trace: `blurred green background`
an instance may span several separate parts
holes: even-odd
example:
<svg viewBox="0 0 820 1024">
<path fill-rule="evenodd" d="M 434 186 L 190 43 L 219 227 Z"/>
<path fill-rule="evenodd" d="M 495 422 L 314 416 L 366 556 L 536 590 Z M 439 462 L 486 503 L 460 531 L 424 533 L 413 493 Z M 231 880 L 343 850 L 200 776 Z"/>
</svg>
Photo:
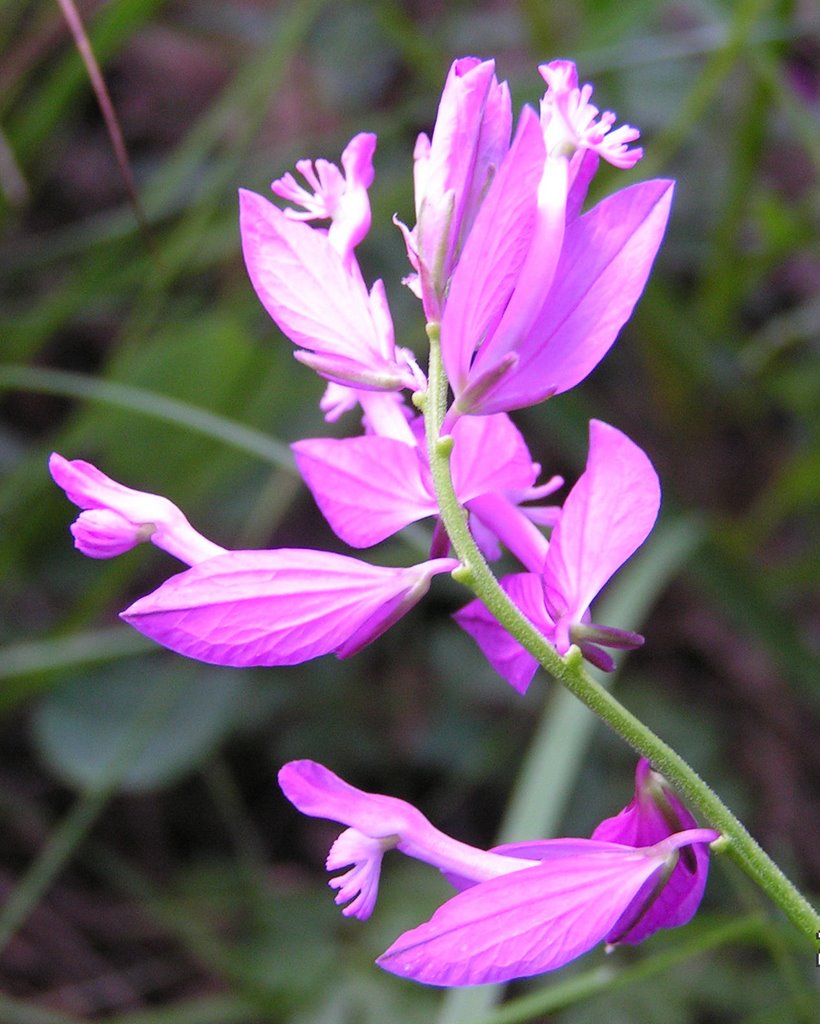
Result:
<svg viewBox="0 0 820 1024">
<path fill-rule="evenodd" d="M 620 426 L 650 453 L 665 486 L 664 514 L 655 536 L 607 595 L 608 614 L 648 636 L 615 681 L 621 698 L 702 771 L 800 885 L 820 891 L 817 617 L 818 380 L 820 24 L 812 2 L 596 0 L 493 2 L 114 0 L 78 3 L 119 118 L 149 231 L 139 230 L 98 104 L 57 3 L 0 0 L 0 903 L 0 1023 L 193 1024 L 548 1021 L 706 1024 L 816 1021 L 815 955 L 735 870 L 716 863 L 703 911 L 692 926 L 607 958 L 601 949 L 557 975 L 514 987 L 445 997 L 381 973 L 371 962 L 401 930 L 420 922 L 448 893 L 435 871 L 388 859 L 379 907 L 369 923 L 342 920 L 325 886 L 323 859 L 336 828 L 299 818 L 274 786 L 277 767 L 293 756 L 319 759 L 361 786 L 415 800 L 438 825 L 467 841 L 490 845 L 506 815 L 506 835 L 585 834 L 629 800 L 634 757 L 540 676 L 523 700 L 497 678 L 448 617 L 465 595 L 446 580 L 410 616 L 357 658 L 276 670 L 215 670 L 157 650 L 117 621 L 117 611 L 176 571 L 177 563 L 148 545 L 108 563 L 80 557 L 66 532 L 74 511 L 46 474 L 48 451 L 89 459 L 125 484 L 170 496 L 205 534 L 227 547 L 338 546 L 291 469 L 287 443 L 331 431 L 317 411 L 322 384 L 298 363 L 250 289 L 238 244 L 236 188 L 263 191 L 301 156 L 335 158 L 356 131 L 378 132 L 372 232 L 359 251 L 366 279 L 385 278 L 400 343 L 423 351 L 418 304 L 399 282 L 408 269 L 393 212 L 412 225 L 411 154 L 417 132 L 430 129 L 447 67 L 456 55 L 494 56 L 519 108 L 544 90 L 535 64 L 559 56 L 574 59 L 600 104 L 641 129 L 648 157 L 630 174 L 603 169 L 597 192 L 657 174 L 678 179 L 674 212 L 651 284 L 611 355 L 577 391 L 516 416 L 546 473 L 581 470 L 590 415 Z M 409 564 L 425 539 L 423 531 L 373 552 L 373 560 Z"/>
</svg>

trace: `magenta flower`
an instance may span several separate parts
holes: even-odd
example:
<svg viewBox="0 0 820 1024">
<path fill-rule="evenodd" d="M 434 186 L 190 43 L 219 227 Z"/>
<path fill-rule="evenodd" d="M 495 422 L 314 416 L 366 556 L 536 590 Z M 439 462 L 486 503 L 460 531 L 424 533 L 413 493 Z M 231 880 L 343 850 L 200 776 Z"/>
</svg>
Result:
<svg viewBox="0 0 820 1024">
<path fill-rule="evenodd" d="M 312 196 L 288 174 L 272 185 L 278 194 L 305 206 L 304 214 L 289 208 L 285 212 L 255 193 L 240 189 L 240 227 L 244 257 L 250 279 L 264 307 L 287 337 L 299 347 L 295 357 L 329 380 L 362 389 L 397 390 L 407 387 L 416 391 L 425 381 L 409 351 L 395 348 L 393 326 L 383 284 L 379 279 L 368 293 L 352 248 L 365 236 L 371 219 L 366 189 L 372 179 L 372 156 L 376 136 L 362 134 L 353 138 L 342 158 L 348 178 L 327 161 L 300 161 L 297 167 L 316 191 Z M 331 217 L 330 231 L 315 229 L 302 221 L 319 217 Z"/>
<path fill-rule="evenodd" d="M 641 147 L 629 148 L 630 144 L 638 139 L 641 133 L 633 127 L 625 125 L 612 132 L 617 116 L 608 110 L 599 116 L 599 109 L 589 102 L 593 91 L 592 85 L 587 84 L 579 89 L 577 70 L 573 62 L 563 60 L 556 60 L 539 66 L 538 70 L 549 87 L 541 102 L 541 119 L 549 152 L 556 155 L 562 153 L 580 161 L 587 152 L 594 152 L 615 167 L 630 169 L 643 157 Z"/>
<path fill-rule="evenodd" d="M 54 453 L 50 461 L 51 474 L 73 502 L 84 509 L 72 529 L 78 549 L 92 557 L 113 557 L 148 539 L 191 566 L 124 610 L 121 617 L 136 629 L 173 651 L 206 662 L 237 667 L 291 665 L 330 653 L 347 658 L 377 638 L 417 603 L 429 588 L 433 575 L 454 570 L 460 562 L 444 557 L 406 568 L 378 567 L 343 555 L 307 549 L 229 551 L 198 535 L 178 508 L 165 498 L 130 489 L 108 478 L 91 464 L 79 460 L 69 461 Z"/>
<path fill-rule="evenodd" d="M 412 417 L 388 395 L 374 395 L 372 399 L 365 398 L 368 432 L 362 436 L 342 439 L 308 439 L 292 444 L 298 468 L 334 532 L 351 547 L 367 547 L 384 540 L 408 524 L 439 513 L 428 464 L 421 417 Z M 451 463 L 456 494 L 471 514 L 472 527 L 488 557 L 499 557 L 498 540 L 502 541 L 532 570 L 540 568 L 546 554 L 547 540 L 533 523 L 553 525 L 559 510 L 520 505 L 553 493 L 564 482 L 558 477 L 536 487 L 540 466 L 533 462 L 523 437 L 505 414 L 486 417 L 465 417 L 454 425 Z"/>
<path fill-rule="evenodd" d="M 392 848 L 439 868 L 461 891 L 442 905 L 427 922 L 401 935 L 376 962 L 386 970 L 430 985 L 464 986 L 522 978 L 561 967 L 601 942 L 640 941 L 658 928 L 675 926 L 689 919 L 700 901 L 708 869 L 708 845 L 719 836 L 714 830 L 688 827 L 676 831 L 677 818 L 664 824 L 643 783 L 649 768 L 640 768 L 637 798 L 619 817 L 598 827 L 618 834 L 619 840 L 593 839 L 557 839 L 503 846 L 485 853 L 442 834 L 415 808 L 401 800 L 357 790 L 314 761 L 294 761 L 282 767 L 278 779 L 287 798 L 304 814 L 338 821 L 347 827 L 329 850 L 327 870 L 349 869 L 329 882 L 344 913 L 364 919 L 372 913 L 376 901 L 382 856 Z M 692 858 L 689 887 L 673 885 L 677 868 L 688 857 Z M 649 843 L 630 839 L 630 831 L 649 834 Z M 633 808 L 626 825 L 613 826 Z"/>
<path fill-rule="evenodd" d="M 565 654 L 575 642 L 587 659 L 607 671 L 615 665 L 600 645 L 628 649 L 642 645 L 643 638 L 633 633 L 589 622 L 589 608 L 595 597 L 621 565 L 639 548 L 653 527 L 661 501 L 658 477 L 645 453 L 624 434 L 599 420 L 590 421 L 590 443 L 586 469 L 569 493 L 552 536 L 540 574 L 507 577 L 501 584 L 526 616 L 554 644 L 559 654 Z M 456 621 L 474 638 L 494 668 L 521 693 L 525 691 L 537 668 L 537 660 L 503 629 L 480 602 L 473 601 L 455 615 Z"/>
<path fill-rule="evenodd" d="M 526 106 L 521 114 L 515 138 L 485 196 L 451 277 L 441 325 L 442 354 L 455 397 L 452 415 L 494 413 L 531 405 L 574 387 L 594 368 L 611 346 L 643 290 L 668 219 L 674 183 L 664 180 L 648 181 L 620 191 L 579 217 L 580 207 L 600 155 L 617 166 L 633 166 L 642 152 L 627 147 L 638 135 L 629 125 L 611 132 L 615 116 L 608 111 L 597 120 L 598 110 L 589 103 L 590 87 L 579 90 L 574 65 L 557 61 L 540 69 L 548 83 L 539 118 Z"/>
<path fill-rule="evenodd" d="M 182 512 L 167 498 L 129 488 L 111 479 L 94 466 L 82 460 L 67 460 L 54 452 L 49 458 L 49 470 L 54 480 L 65 492 L 69 500 L 84 510 L 71 527 L 76 546 L 82 553 L 95 558 L 110 558 L 130 550 L 139 543 L 149 541 L 186 563 L 192 565 L 224 553 L 225 549 L 213 543 L 194 530 Z"/>
<path fill-rule="evenodd" d="M 638 944 L 662 927 L 675 927 L 688 923 L 700 904 L 708 876 L 708 849 L 702 844 L 681 848 L 677 862 L 671 866 L 662 888 L 652 894 L 652 901 L 638 913 L 626 911 L 605 940 L 609 943 Z M 593 832 L 592 838 L 635 846 L 644 846 L 661 841 L 670 833 L 697 828 L 696 820 L 659 773 L 653 771 L 647 759 L 641 758 L 636 767 L 634 799 L 617 816 L 604 820 Z"/>
</svg>

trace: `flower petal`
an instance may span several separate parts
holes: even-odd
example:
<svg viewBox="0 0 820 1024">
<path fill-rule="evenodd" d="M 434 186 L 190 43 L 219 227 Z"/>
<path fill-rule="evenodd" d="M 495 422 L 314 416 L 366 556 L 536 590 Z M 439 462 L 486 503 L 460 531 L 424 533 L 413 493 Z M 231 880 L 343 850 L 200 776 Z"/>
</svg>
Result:
<svg viewBox="0 0 820 1024">
<path fill-rule="evenodd" d="M 546 862 L 471 886 L 442 905 L 426 923 L 403 934 L 377 961 L 380 966 L 398 975 L 431 985 L 465 986 L 532 976 L 564 965 L 601 942 L 647 880 L 663 865 L 663 854 L 588 840 L 554 840 L 563 847 Z"/>
<path fill-rule="evenodd" d="M 193 528 L 180 509 L 165 497 L 132 489 L 112 479 L 92 464 L 81 460 L 67 460 L 57 453 L 52 453 L 49 460 L 49 470 L 56 483 L 63 489 L 70 500 L 84 510 L 72 528 L 76 547 L 90 557 L 112 557 L 130 549 L 136 544 L 147 540 L 190 565 L 212 558 L 226 550 L 200 534 Z"/>
<path fill-rule="evenodd" d="M 280 328 L 297 346 L 318 354 L 357 364 L 372 377 L 384 372 L 408 376 L 406 369 L 398 368 L 393 359 L 392 337 L 384 338 L 384 324 L 378 329 L 372 315 L 371 302 L 357 267 L 350 271 L 325 234 L 289 217 L 274 205 L 255 193 L 240 189 L 240 226 L 244 258 L 251 281 L 263 305 Z"/>
<path fill-rule="evenodd" d="M 608 197 L 583 216 L 567 224 L 561 256 L 550 288 L 526 338 L 517 345 L 518 363 L 475 403 L 474 409 L 485 414 L 525 407 L 574 387 L 589 374 L 610 348 L 642 293 L 666 227 L 675 183 L 660 179 L 637 184 Z M 484 355 L 479 351 L 471 375 L 473 379 L 491 370 L 496 360 L 491 349 Z"/>
<path fill-rule="evenodd" d="M 660 485 L 654 469 L 645 453 L 623 433 L 601 421 L 591 420 L 590 425 L 590 444 L 586 469 L 568 495 L 558 524 L 553 532 L 543 571 L 544 591 L 547 609 L 553 619 L 565 618 L 578 623 L 595 596 L 614 573 L 641 545 L 653 527 L 660 505 Z"/>
<path fill-rule="evenodd" d="M 454 443 L 451 459 L 452 472 L 455 490 L 462 504 L 482 494 L 493 492 L 511 492 L 513 496 L 532 487 L 541 468 L 533 461 L 524 438 L 507 415 L 487 416 L 489 417 L 462 417 L 455 421 L 452 432 Z"/>
<path fill-rule="evenodd" d="M 288 763 L 281 768 L 278 775 L 279 784 L 288 800 L 302 813 L 309 816 L 331 820 L 352 828 L 372 838 L 400 835 L 419 826 L 419 821 L 426 821 L 418 810 L 407 802 L 393 797 L 365 792 L 348 783 L 324 766 L 311 760 L 296 760 Z"/>
<path fill-rule="evenodd" d="M 544 168 L 545 149 L 537 116 L 531 108 L 524 107 L 515 138 L 483 201 L 452 277 L 441 326 L 441 351 L 449 381 L 458 395 L 465 386 L 473 353 L 497 325 L 509 301 L 528 251 L 536 218 L 537 184 Z"/>
<path fill-rule="evenodd" d="M 641 757 L 636 768 L 635 797 L 618 815 L 601 821 L 591 838 L 637 846 L 647 846 L 659 843 L 671 834 L 697 828 L 697 821 L 662 777 L 653 772 L 648 761 Z M 707 844 L 699 843 L 681 848 L 678 861 L 665 885 L 647 910 L 635 922 L 626 911 L 624 920 L 617 922 L 606 941 L 633 944 L 639 943 L 662 927 L 677 927 L 691 919 L 700 903 L 708 877 L 709 851 Z"/>
<path fill-rule="evenodd" d="M 301 549 L 280 549 L 267 551 L 228 551 L 168 580 L 155 591 L 135 602 L 120 616 L 132 626 L 171 650 L 205 662 L 240 667 L 296 664 L 343 648 L 355 637 L 361 646 L 375 638 L 423 595 L 433 574 L 452 570 L 459 562 L 443 558 L 407 568 L 384 568 L 331 552 Z"/>
<path fill-rule="evenodd" d="M 382 541 L 410 523 L 436 513 L 439 508 L 423 482 L 418 450 L 398 440 L 374 435 L 343 439 L 307 439 L 292 445 L 299 471 L 331 527 L 340 539 L 357 548 L 367 547 Z"/>
<path fill-rule="evenodd" d="M 408 239 L 411 263 L 419 272 L 424 309 L 429 320 L 441 319 L 441 307 L 451 273 L 491 179 L 509 148 L 512 116 L 509 88 L 495 79 L 494 62 L 469 57 L 456 60 L 451 67 L 443 90 L 432 137 L 419 136 L 414 153 L 414 177 L 417 225 Z"/>
</svg>

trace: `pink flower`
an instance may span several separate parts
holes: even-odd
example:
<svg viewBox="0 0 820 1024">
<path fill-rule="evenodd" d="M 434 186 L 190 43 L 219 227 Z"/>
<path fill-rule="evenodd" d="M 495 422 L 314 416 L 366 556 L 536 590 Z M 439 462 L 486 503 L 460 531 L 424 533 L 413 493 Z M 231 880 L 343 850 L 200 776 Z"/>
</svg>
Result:
<svg viewBox="0 0 820 1024">
<path fill-rule="evenodd" d="M 341 159 L 344 175 L 335 164 L 323 159 L 297 161 L 296 168 L 313 191 L 309 191 L 299 184 L 291 173 L 287 173 L 272 183 L 274 193 L 303 207 L 303 211 L 285 209 L 286 216 L 303 221 L 330 219 L 331 223 L 328 233 L 328 241 L 341 257 L 345 266 L 351 269 L 354 249 L 369 232 L 371 216 L 368 190 L 374 179 L 373 158 L 377 140 L 373 133 L 360 133 L 353 138 L 342 153 Z"/>
<path fill-rule="evenodd" d="M 49 469 L 54 480 L 63 489 L 70 500 L 84 510 L 71 528 L 76 547 L 89 557 L 108 558 L 125 552 L 147 540 L 190 565 L 224 553 L 225 549 L 213 543 L 194 530 L 181 511 L 167 498 L 129 488 L 111 479 L 90 463 L 80 460 L 67 460 L 54 452 L 49 459 Z"/>
<path fill-rule="evenodd" d="M 526 407 L 574 387 L 594 368 L 611 346 L 643 290 L 666 225 L 674 184 L 659 179 L 635 185 L 607 198 L 583 216 L 578 215 L 600 155 L 617 167 L 632 167 L 641 157 L 641 149 L 628 149 L 639 133 L 628 125 L 612 131 L 616 115 L 590 105 L 591 86 L 579 90 L 575 65 L 559 60 L 539 68 L 549 85 L 541 103 L 541 118 L 528 106 L 521 112 L 514 140 L 492 179 L 456 261 L 452 261 L 446 301 L 442 308 L 441 337 L 443 360 L 456 397 L 450 419 L 465 413 L 486 414 Z"/>
<path fill-rule="evenodd" d="M 494 181 L 453 275 L 441 327 L 442 355 L 455 396 L 454 413 L 484 414 L 526 407 L 572 388 L 585 378 L 609 350 L 644 288 L 667 223 L 674 183 L 660 179 L 633 185 L 605 199 L 583 216 L 567 219 L 568 167 L 564 157 L 547 157 L 537 189 L 528 194 L 513 186 L 513 170 Z M 536 121 L 525 111 L 519 133 L 537 148 Z"/>
<path fill-rule="evenodd" d="M 327 161 L 300 161 L 298 168 L 315 190 L 313 195 L 301 188 L 290 174 L 274 182 L 274 190 L 287 198 L 302 203 L 306 211 L 282 210 L 255 193 L 240 189 L 240 230 L 247 271 L 261 302 L 285 335 L 299 347 L 295 357 L 328 380 L 358 388 L 390 391 L 424 386 L 424 379 L 409 351 L 395 348 L 393 327 L 383 283 L 378 279 L 368 293 L 352 249 L 368 230 L 370 211 L 366 188 L 372 179 L 372 155 L 376 136 L 362 134 L 353 138 L 342 157 L 347 177 Z M 330 231 L 313 228 L 303 221 L 328 215 L 332 219 Z"/>
<path fill-rule="evenodd" d="M 401 935 L 376 962 L 388 971 L 431 985 L 462 986 L 526 977 L 563 966 L 602 941 L 640 941 L 657 928 L 675 926 L 689 919 L 700 901 L 708 869 L 707 845 L 718 837 L 718 832 L 688 826 L 691 817 L 675 798 L 685 828 L 678 830 L 676 817 L 660 826 L 656 806 L 640 796 L 617 818 L 601 824 L 622 837 L 619 841 L 593 839 L 557 839 L 507 845 L 485 852 L 454 840 L 437 830 L 415 807 L 401 800 L 357 790 L 314 761 L 294 761 L 282 767 L 278 778 L 285 795 L 304 814 L 338 821 L 347 827 L 331 848 L 327 863 L 328 871 L 349 870 L 329 882 L 344 913 L 364 919 L 374 910 L 382 858 L 392 848 L 439 868 L 460 892 L 441 906 L 428 922 Z M 677 869 L 689 856 L 694 866 L 688 887 L 673 885 Z M 627 840 L 630 827 L 646 816 L 649 842 Z M 639 765 L 639 787 L 649 770 Z M 616 825 L 634 807 L 627 825 Z M 652 928 L 644 929 L 643 922 L 652 918 Z M 617 933 L 622 926 L 627 928 L 626 938 Z"/>
<path fill-rule="evenodd" d="M 651 893 L 651 899 L 636 912 L 636 907 L 628 908 L 606 937 L 608 943 L 638 944 L 659 929 L 684 925 L 691 919 L 701 902 L 708 875 L 708 849 L 701 844 L 681 848 L 677 861 L 673 864 L 660 891 Z M 591 838 L 635 846 L 649 845 L 661 841 L 671 833 L 697 828 L 696 820 L 659 773 L 653 771 L 647 759 L 641 757 L 636 768 L 634 798 L 617 816 L 604 820 L 595 830 Z"/>
<path fill-rule="evenodd" d="M 590 421 L 589 454 L 586 469 L 569 493 L 552 536 L 540 574 L 509 577 L 501 583 L 527 618 L 554 644 L 559 654 L 566 654 L 571 644 L 577 644 L 586 658 L 607 671 L 615 665 L 600 645 L 628 649 L 642 645 L 643 639 L 638 634 L 589 622 L 589 608 L 595 597 L 621 565 L 638 549 L 653 528 L 660 504 L 660 486 L 656 473 L 645 453 L 624 434 L 599 420 Z M 456 621 L 474 638 L 494 668 L 521 693 L 525 691 L 537 668 L 537 660 L 503 629 L 480 602 L 473 601 L 455 615 Z"/>
<path fill-rule="evenodd" d="M 616 167 L 630 170 L 643 157 L 643 150 L 639 147 L 630 149 L 629 144 L 637 140 L 641 134 L 636 128 L 626 125 L 611 131 L 617 116 L 608 110 L 600 115 L 598 108 L 589 102 L 594 88 L 588 84 L 579 89 L 577 70 L 574 63 L 564 60 L 556 60 L 539 66 L 538 70 L 549 87 L 541 102 L 541 119 L 549 152 L 556 155 L 560 153 L 572 157 L 577 153 L 581 157 L 588 151 L 594 152 Z"/>
<path fill-rule="evenodd" d="M 121 617 L 135 628 L 171 650 L 205 662 L 238 667 L 297 664 L 331 652 L 347 658 L 380 636 L 425 595 L 435 574 L 453 571 L 460 562 L 444 557 L 406 568 L 375 566 L 341 554 L 307 549 L 229 551 L 198 535 L 178 508 L 164 497 L 134 490 L 112 480 L 88 462 L 66 460 L 54 453 L 50 461 L 51 474 L 73 502 L 85 510 L 72 528 L 78 549 L 92 557 L 113 557 L 148 539 L 191 566 L 124 610 Z"/>
</svg>

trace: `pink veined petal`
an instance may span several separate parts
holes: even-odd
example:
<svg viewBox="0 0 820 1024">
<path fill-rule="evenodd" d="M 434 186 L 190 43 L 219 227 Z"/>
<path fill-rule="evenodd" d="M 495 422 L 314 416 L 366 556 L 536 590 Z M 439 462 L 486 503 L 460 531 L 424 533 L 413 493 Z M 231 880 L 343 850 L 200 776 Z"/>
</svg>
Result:
<svg viewBox="0 0 820 1024">
<path fill-rule="evenodd" d="M 454 614 L 453 618 L 476 642 L 492 667 L 519 693 L 525 693 L 538 667 L 537 659 L 527 651 L 500 624 L 481 601 L 475 600 Z M 552 634 L 554 627 L 544 608 L 543 593 L 539 577 L 531 572 L 504 577 L 500 582 L 505 591 L 528 619 L 549 638 Z"/>
<path fill-rule="evenodd" d="M 674 183 L 666 180 L 654 180 L 631 186 L 607 198 L 586 214 L 567 225 L 561 257 L 550 290 L 526 338 L 516 348 L 519 358 L 516 367 L 493 386 L 474 408 L 485 414 L 524 407 L 574 387 L 589 374 L 611 347 L 643 291 L 667 224 Z M 490 370 L 496 362 L 478 352 L 471 374 L 472 380 Z"/>
<path fill-rule="evenodd" d="M 575 838 L 562 838 L 560 839 L 546 839 L 504 844 L 493 847 L 487 852 L 507 857 L 529 861 L 545 861 L 566 856 L 569 850 L 575 849 L 571 844 L 578 843 Z M 443 872 L 444 876 L 450 884 L 460 891 L 478 883 L 474 879 L 456 875 L 451 872 Z M 586 839 L 581 839 L 580 843 L 587 843 Z"/>
<path fill-rule="evenodd" d="M 438 506 L 424 484 L 417 449 L 392 438 L 368 435 L 346 439 L 307 439 L 292 445 L 299 471 L 332 529 L 346 543 L 357 548 L 368 547 L 385 539 L 412 522 L 437 513 Z"/>
<path fill-rule="evenodd" d="M 482 203 L 452 277 L 441 326 L 441 351 L 448 377 L 456 393 L 460 393 L 466 383 L 472 356 L 497 325 L 509 301 L 528 251 L 536 218 L 537 185 L 543 171 L 545 154 L 543 140 L 537 116 L 531 108 L 525 106 L 520 118 L 515 138 Z"/>
<path fill-rule="evenodd" d="M 296 760 L 284 765 L 278 775 L 279 784 L 288 799 L 301 813 L 313 817 L 328 819 L 353 828 L 373 838 L 402 835 L 419 827 L 426 820 L 420 811 L 405 801 L 393 797 L 365 792 L 351 785 L 321 764 L 310 760 Z"/>
<path fill-rule="evenodd" d="M 453 559 L 440 559 L 403 569 L 379 567 L 336 553 L 301 549 L 282 549 L 266 551 L 228 551 L 173 577 L 120 614 L 125 621 L 167 648 L 204 662 L 239 667 L 295 664 L 341 649 L 351 637 L 369 628 L 368 643 L 390 625 L 385 609 L 392 614 L 397 597 L 409 599 L 405 611 L 423 594 L 433 573 L 451 571 L 458 563 Z"/>
<path fill-rule="evenodd" d="M 240 225 L 244 257 L 251 281 L 263 305 L 282 331 L 297 345 L 313 352 L 329 354 L 360 362 L 374 370 L 390 364 L 392 354 L 377 333 L 371 315 L 370 300 L 358 274 L 347 273 L 341 257 L 330 244 L 327 235 L 288 217 L 274 205 L 255 193 L 240 189 Z"/>
<path fill-rule="evenodd" d="M 396 589 L 382 600 L 374 611 L 355 627 L 351 633 L 335 650 L 336 656 L 341 659 L 353 656 L 384 633 L 410 610 L 428 591 L 432 577 L 437 574 L 452 571 L 460 564 L 457 559 L 447 558 L 436 558 L 402 571 L 404 575 L 404 586 Z"/>
<path fill-rule="evenodd" d="M 622 432 L 600 421 L 592 420 L 590 424 L 590 444 L 586 469 L 568 495 L 558 524 L 553 532 L 543 571 L 544 593 L 548 612 L 556 621 L 562 617 L 578 623 L 595 596 L 614 573 L 643 543 L 655 523 L 660 503 L 660 485 L 654 469 L 646 454 Z"/>
<path fill-rule="evenodd" d="M 461 503 L 465 503 L 475 497 L 488 492 L 517 492 L 526 490 L 533 486 L 540 468 L 532 459 L 524 438 L 507 415 L 483 417 L 462 417 L 455 422 L 452 432 L 454 443 L 451 459 L 452 472 L 455 489 Z"/>
<path fill-rule="evenodd" d="M 398 975 L 431 985 L 464 986 L 528 977 L 562 966 L 601 942 L 647 880 L 664 864 L 663 854 L 588 840 L 564 840 L 564 856 L 469 887 L 442 905 L 426 923 L 403 934 L 377 961 L 380 966 Z"/>
</svg>

